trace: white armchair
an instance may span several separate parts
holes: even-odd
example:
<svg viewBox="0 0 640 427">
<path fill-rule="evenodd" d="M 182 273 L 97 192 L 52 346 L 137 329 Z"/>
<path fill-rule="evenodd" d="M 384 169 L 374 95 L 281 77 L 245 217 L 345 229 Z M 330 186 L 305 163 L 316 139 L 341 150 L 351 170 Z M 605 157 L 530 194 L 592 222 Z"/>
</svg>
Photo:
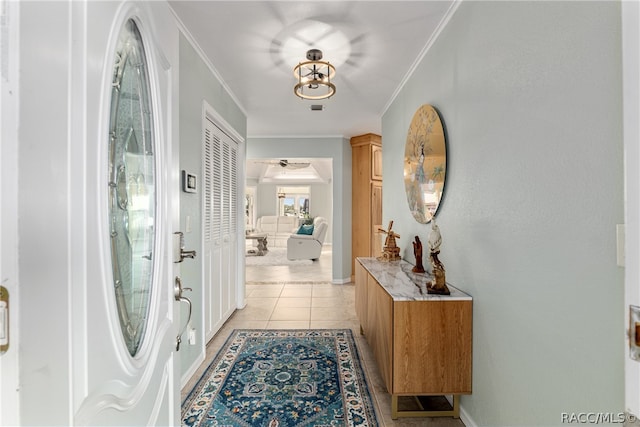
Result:
<svg viewBox="0 0 640 427">
<path fill-rule="evenodd" d="M 287 259 L 292 260 L 309 259 L 314 260 L 320 257 L 324 240 L 328 229 L 328 224 L 325 218 L 321 217 L 315 217 L 313 224 L 313 231 L 311 235 L 303 234 L 292 234 L 287 241 Z"/>
</svg>

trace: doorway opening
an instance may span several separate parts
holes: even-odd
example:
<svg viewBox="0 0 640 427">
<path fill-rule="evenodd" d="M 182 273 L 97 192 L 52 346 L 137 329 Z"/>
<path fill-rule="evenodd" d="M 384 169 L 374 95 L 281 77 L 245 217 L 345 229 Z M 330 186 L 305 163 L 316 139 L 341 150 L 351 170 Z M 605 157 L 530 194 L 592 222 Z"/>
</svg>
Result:
<svg viewBox="0 0 640 427">
<path fill-rule="evenodd" d="M 245 227 L 247 231 L 245 269 L 246 284 L 271 284 L 292 283 L 305 284 L 332 283 L 332 251 L 331 226 L 333 218 L 333 177 L 332 158 L 289 158 L 285 159 L 247 159 L 246 171 Z M 318 239 L 317 252 L 295 252 L 299 248 L 288 244 L 289 237 L 298 232 L 304 224 L 307 233 L 314 226 L 317 233 L 309 235 L 308 239 L 314 238 Z M 320 239 L 317 226 L 324 219 L 326 231 Z M 294 259 L 301 256 L 307 259 Z"/>
</svg>

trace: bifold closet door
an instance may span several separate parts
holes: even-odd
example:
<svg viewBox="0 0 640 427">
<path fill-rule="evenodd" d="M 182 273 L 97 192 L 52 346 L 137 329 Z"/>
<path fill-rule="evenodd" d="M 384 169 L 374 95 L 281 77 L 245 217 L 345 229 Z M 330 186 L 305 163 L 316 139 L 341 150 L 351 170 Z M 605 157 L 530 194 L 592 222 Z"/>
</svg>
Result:
<svg viewBox="0 0 640 427">
<path fill-rule="evenodd" d="M 211 339 L 227 318 L 231 315 L 236 304 L 237 275 L 236 271 L 238 267 L 237 252 L 238 227 L 237 220 L 237 195 L 238 147 L 236 143 L 210 120 L 205 117 L 203 154 L 204 162 L 203 166 L 205 190 L 204 201 L 204 301 L 205 335 L 207 340 Z"/>
</svg>

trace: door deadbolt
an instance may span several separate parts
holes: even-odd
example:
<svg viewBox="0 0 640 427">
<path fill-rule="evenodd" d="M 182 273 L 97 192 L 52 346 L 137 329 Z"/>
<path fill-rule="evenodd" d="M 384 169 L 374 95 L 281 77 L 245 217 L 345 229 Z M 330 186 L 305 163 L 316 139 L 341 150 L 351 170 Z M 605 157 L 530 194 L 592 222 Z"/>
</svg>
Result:
<svg viewBox="0 0 640 427">
<path fill-rule="evenodd" d="M 185 250 L 184 243 L 184 234 L 179 231 L 174 233 L 174 239 L 173 243 L 174 253 L 174 263 L 180 263 L 186 258 L 194 259 L 196 256 L 196 250 Z"/>
</svg>

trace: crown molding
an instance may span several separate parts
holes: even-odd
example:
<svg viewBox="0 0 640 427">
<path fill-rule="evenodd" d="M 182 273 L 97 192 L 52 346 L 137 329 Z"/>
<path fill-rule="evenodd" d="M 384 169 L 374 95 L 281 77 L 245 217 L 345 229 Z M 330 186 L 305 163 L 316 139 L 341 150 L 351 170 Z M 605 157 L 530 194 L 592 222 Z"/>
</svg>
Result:
<svg viewBox="0 0 640 427">
<path fill-rule="evenodd" d="M 246 117 L 248 117 L 247 111 L 230 88 L 202 49 L 186 26 L 178 16 L 174 9 L 169 5 L 171 11 L 178 28 L 183 34 L 187 40 L 198 54 L 214 76 L 220 83 L 225 91 L 230 97 Z"/>
<path fill-rule="evenodd" d="M 387 103 L 382 110 L 381 116 L 384 116 L 388 109 L 402 90 L 417 68 L 440 35 L 441 33 L 457 10 L 460 5 L 464 0 L 454 0 L 435 30 L 405 75 Z"/>
<path fill-rule="evenodd" d="M 329 138 L 334 139 L 338 138 L 345 139 L 350 139 L 342 135 L 308 135 L 303 135 L 247 135 L 247 139 L 327 139 Z"/>
</svg>

